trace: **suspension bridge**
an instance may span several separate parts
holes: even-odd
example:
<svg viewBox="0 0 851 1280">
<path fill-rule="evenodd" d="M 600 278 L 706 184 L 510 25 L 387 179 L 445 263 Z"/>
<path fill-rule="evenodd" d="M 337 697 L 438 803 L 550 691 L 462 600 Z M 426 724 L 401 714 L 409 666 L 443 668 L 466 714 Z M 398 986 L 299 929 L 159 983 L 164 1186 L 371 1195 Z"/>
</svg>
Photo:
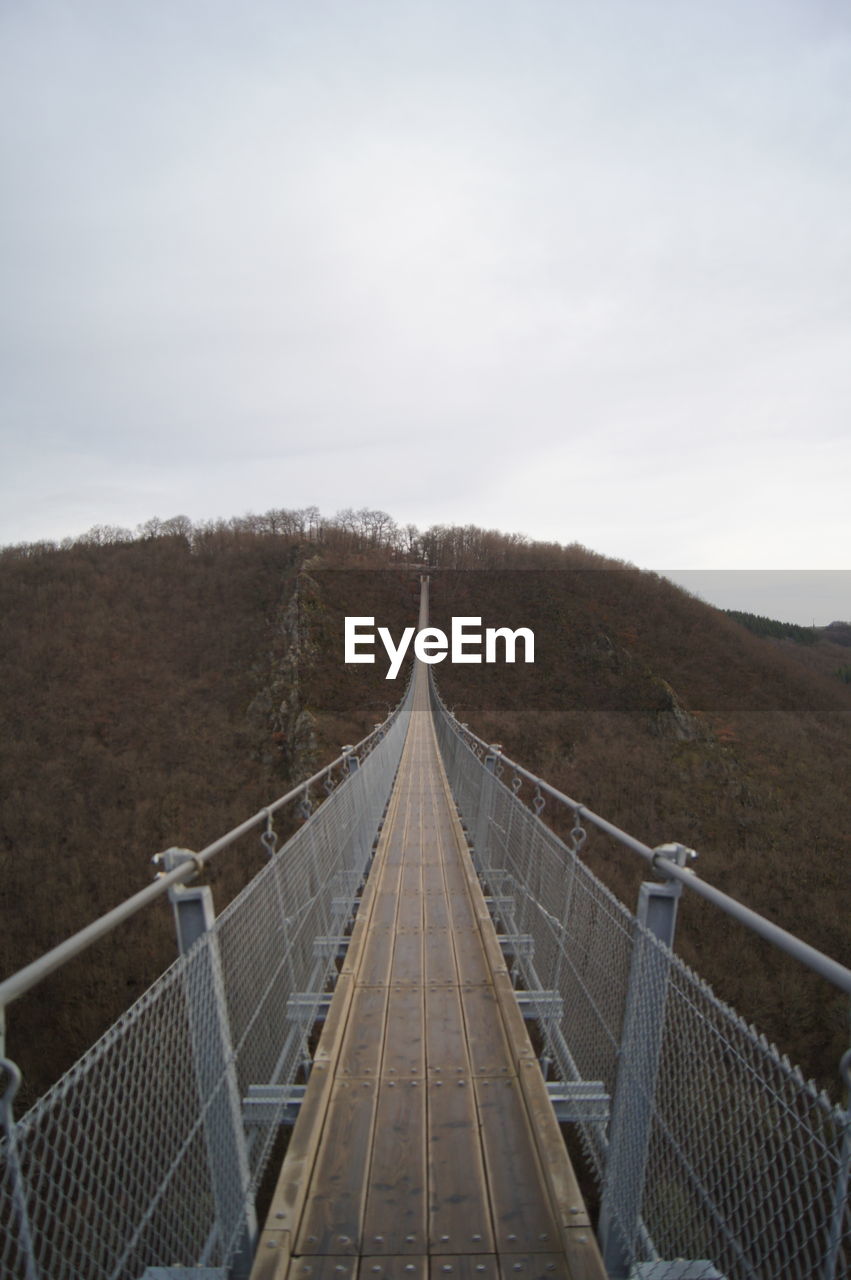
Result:
<svg viewBox="0 0 851 1280">
<path fill-rule="evenodd" d="M 834 1280 L 851 1275 L 851 1118 L 713 994 L 673 951 L 677 902 L 683 889 L 699 893 L 851 995 L 851 972 L 697 878 L 682 845 L 647 846 L 511 761 L 454 719 L 419 662 L 404 699 L 384 724 L 331 765 L 200 852 L 169 849 L 151 886 L 0 986 L 0 1010 L 165 892 L 174 905 L 180 957 L 77 1064 L 22 1117 L 14 1114 L 20 1075 L 10 1058 L 0 1058 L 0 1275 L 5 1280 L 550 1280 Z M 581 861 L 582 844 L 592 828 L 653 867 L 632 914 Z M 269 860 L 264 868 L 216 918 L 208 888 L 193 883 L 213 857 L 259 833 Z M 302 806 L 304 825 L 279 849 L 275 815 L 293 802 Z M 595 1189 L 590 1215 L 562 1134 L 570 1132 Z M 559 806 L 573 817 L 564 841 L 544 819 Z M 428 617 L 428 579 L 422 578 L 420 626 Z M 851 1053 L 841 1063 L 844 1084 L 851 1084 Z"/>
</svg>

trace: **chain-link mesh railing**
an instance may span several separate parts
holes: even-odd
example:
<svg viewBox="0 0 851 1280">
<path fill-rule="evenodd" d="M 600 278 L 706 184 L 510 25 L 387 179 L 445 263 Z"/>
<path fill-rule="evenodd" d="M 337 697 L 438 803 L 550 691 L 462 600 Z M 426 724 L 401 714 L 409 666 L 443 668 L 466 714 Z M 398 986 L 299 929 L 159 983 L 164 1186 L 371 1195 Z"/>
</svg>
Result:
<svg viewBox="0 0 851 1280">
<path fill-rule="evenodd" d="M 10 1062 L 0 1066 L 2 1141 L 0 1156 L 0 1274 L 4 1280 L 137 1280 L 149 1266 L 227 1266 L 251 1249 L 254 1194 L 302 1061 L 314 1013 L 336 973 L 334 940 L 346 926 L 397 771 L 410 710 L 408 696 L 385 725 L 344 759 L 327 781 L 331 793 L 279 851 L 269 822 L 263 839 L 271 860 L 197 940 L 33 1108 L 14 1124 L 11 1113 L 16 1071 Z"/>
<path fill-rule="evenodd" d="M 454 720 L 433 691 L 437 735 L 452 790 L 469 834 L 477 867 L 500 919 L 500 932 L 518 937 L 514 967 L 518 985 L 540 991 L 540 1024 L 552 1072 L 566 1082 L 599 1082 L 612 1104 L 608 1121 L 592 1110 L 577 1118 L 582 1142 L 602 1190 L 600 1233 L 611 1275 L 658 1280 L 834 1280 L 851 1275 L 851 1211 L 848 1200 L 851 1129 L 848 1113 L 835 1105 L 730 1008 L 607 890 L 578 857 L 587 811 L 576 805 L 573 833 L 564 842 L 542 821 L 543 795 L 530 778 Z"/>
</svg>

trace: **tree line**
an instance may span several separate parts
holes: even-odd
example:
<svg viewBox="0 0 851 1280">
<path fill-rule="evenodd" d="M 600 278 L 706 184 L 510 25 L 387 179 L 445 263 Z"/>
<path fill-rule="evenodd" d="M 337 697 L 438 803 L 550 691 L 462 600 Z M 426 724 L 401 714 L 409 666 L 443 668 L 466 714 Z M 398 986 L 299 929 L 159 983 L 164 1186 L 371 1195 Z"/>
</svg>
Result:
<svg viewBox="0 0 851 1280">
<path fill-rule="evenodd" d="M 470 568 L 521 567 L 524 561 L 537 568 L 549 560 L 555 568 L 563 563 L 566 548 L 560 544 L 535 541 L 521 533 L 507 533 L 471 525 L 436 524 L 422 530 L 413 523 L 399 524 L 385 511 L 368 507 L 340 509 L 333 517 L 323 516 L 315 505 L 301 508 L 273 508 L 265 512 L 195 522 L 182 513 L 165 519 L 153 517 L 132 528 L 99 523 L 76 537 L 13 544 L 0 548 L 0 559 L 22 559 L 52 552 L 116 546 L 159 539 L 178 540 L 198 554 L 236 540 L 261 538 L 294 540 L 325 552 L 342 552 L 347 560 L 360 552 L 391 564 L 402 562 L 438 568 L 461 569 Z M 591 568 L 612 563 L 574 543 L 569 549 Z"/>
</svg>

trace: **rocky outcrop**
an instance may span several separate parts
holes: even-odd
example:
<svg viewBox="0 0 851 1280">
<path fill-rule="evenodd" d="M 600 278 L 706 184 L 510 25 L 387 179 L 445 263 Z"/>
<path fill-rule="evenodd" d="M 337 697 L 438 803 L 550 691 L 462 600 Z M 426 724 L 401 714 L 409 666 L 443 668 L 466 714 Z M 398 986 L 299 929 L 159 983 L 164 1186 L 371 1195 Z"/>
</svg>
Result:
<svg viewBox="0 0 851 1280">
<path fill-rule="evenodd" d="M 249 718 L 258 734 L 259 754 L 265 764 L 279 771 L 282 764 L 287 781 L 297 781 L 314 771 L 317 752 L 315 719 L 304 703 L 303 688 L 309 672 L 315 664 L 317 653 L 311 630 L 311 619 L 318 606 L 318 588 L 313 579 L 303 571 L 297 574 L 293 587 L 277 612 L 267 667 L 249 711 Z"/>
<path fill-rule="evenodd" d="M 704 740 L 710 735 L 701 723 L 682 703 L 672 686 L 661 677 L 655 676 L 651 678 L 658 697 L 658 705 L 654 711 L 653 732 L 660 737 L 682 741 L 695 741 Z"/>
</svg>

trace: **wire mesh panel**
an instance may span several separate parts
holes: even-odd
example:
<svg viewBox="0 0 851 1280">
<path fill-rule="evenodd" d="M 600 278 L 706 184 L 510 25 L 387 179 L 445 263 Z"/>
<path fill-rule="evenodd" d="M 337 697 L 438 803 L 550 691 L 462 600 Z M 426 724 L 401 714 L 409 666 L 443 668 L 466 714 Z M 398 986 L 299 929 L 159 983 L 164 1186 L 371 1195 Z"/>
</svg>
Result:
<svg viewBox="0 0 851 1280">
<path fill-rule="evenodd" d="M 590 1116 L 578 1124 L 584 1146 L 602 1189 L 607 1231 L 616 1245 L 606 1256 L 614 1274 L 650 1280 L 832 1280 L 851 1275 L 851 1210 L 848 1202 L 851 1131 L 848 1114 L 819 1092 L 627 910 L 582 863 L 575 848 L 559 838 L 518 795 L 520 778 L 498 777 L 501 760 L 452 718 L 434 694 L 437 736 L 452 789 L 473 844 L 473 857 L 508 938 L 528 939 L 513 962 L 517 985 L 559 993 L 558 1012 L 541 1019 L 546 1056 L 564 1081 L 602 1081 L 613 1105 L 609 1123 Z"/>
<path fill-rule="evenodd" d="M 688 1256 L 712 1259 L 722 1274 L 732 1277 L 847 1277 L 851 1272 L 851 1219 L 848 1202 L 848 1116 L 809 1083 L 759 1035 L 718 999 L 687 967 L 671 957 L 664 1028 L 652 1114 L 642 1214 L 656 1250 L 662 1257 Z"/>
<path fill-rule="evenodd" d="M 559 990 L 564 1004 L 564 1024 L 571 1026 L 570 1053 L 578 1078 L 603 1081 L 613 1090 L 632 945 L 632 919 L 626 909 L 535 815 L 494 778 L 491 783 L 489 838 L 485 856 L 492 877 L 503 871 L 501 892 L 513 894 L 516 931 L 533 939 L 533 956 L 518 965 L 524 984 Z"/>
<path fill-rule="evenodd" d="M 17 1125 L 16 1137 L 25 1204 L 10 1204 L 13 1191 L 8 1163 L 4 1169 L 2 1275 L 80 1278 L 140 1274 L 145 1257 L 192 1258 L 201 1252 L 210 1223 L 212 1196 L 186 1009 L 183 964 L 175 964 Z M 31 1235 L 33 1258 L 26 1262 L 25 1230 Z M 199 1207 L 197 1212 L 186 1213 L 186 1204 Z"/>
<path fill-rule="evenodd" d="M 343 925 L 364 872 L 398 766 L 410 711 L 407 697 L 365 756 L 212 925 L 25 1116 L 12 1125 L 9 1106 L 14 1088 L 8 1069 L 0 1069 L 5 1136 L 0 1152 L 0 1274 L 3 1280 L 137 1280 L 148 1266 L 226 1266 L 239 1244 L 286 1100 L 286 1089 L 273 1089 L 261 1123 L 243 1127 L 242 1102 L 252 1086 L 286 1086 L 292 1082 L 303 1056 L 306 1025 L 288 1018 L 288 1002 L 295 993 L 320 993 L 329 983 L 334 960 L 318 942 Z M 239 1159 L 222 1162 L 221 1152 L 236 1149 Z"/>
</svg>

